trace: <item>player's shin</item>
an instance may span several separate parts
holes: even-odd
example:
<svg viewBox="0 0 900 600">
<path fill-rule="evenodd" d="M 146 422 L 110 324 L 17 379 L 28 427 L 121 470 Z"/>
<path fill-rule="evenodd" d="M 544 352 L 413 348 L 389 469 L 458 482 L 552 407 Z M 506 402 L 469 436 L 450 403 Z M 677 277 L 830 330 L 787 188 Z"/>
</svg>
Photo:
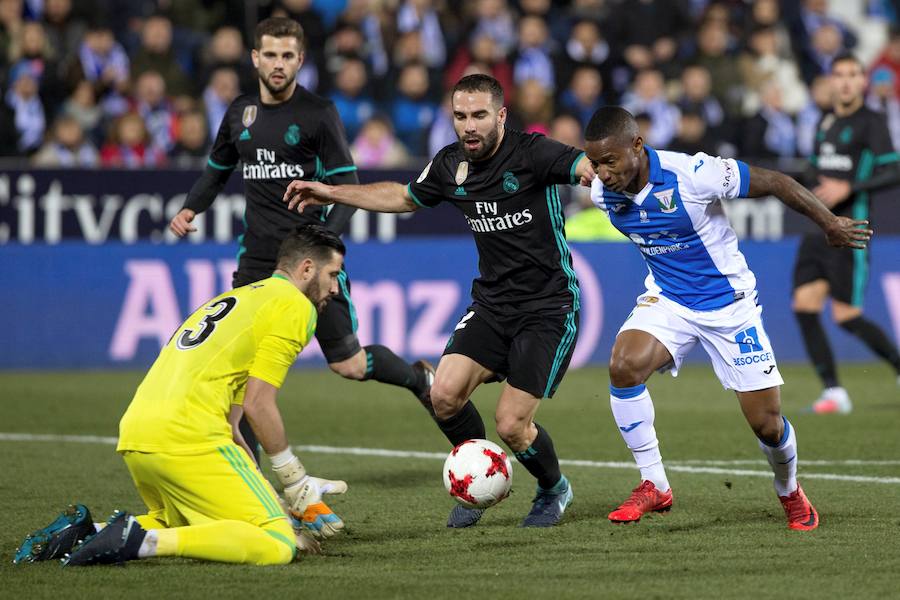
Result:
<svg viewBox="0 0 900 600">
<path fill-rule="evenodd" d="M 443 433 L 454 447 L 466 440 L 473 439 L 484 439 L 486 435 L 485 425 L 477 409 L 469 399 L 458 413 L 447 419 L 441 420 L 436 418 L 435 421 Z"/>
<path fill-rule="evenodd" d="M 539 486 L 545 490 L 551 490 L 558 484 L 562 483 L 562 477 L 558 459 L 552 440 L 547 432 L 539 424 L 534 423 L 537 430 L 537 435 L 532 443 L 526 449 L 514 452 L 516 458 L 537 480 Z"/>
<path fill-rule="evenodd" d="M 363 380 L 375 380 L 380 382 L 407 388 L 417 395 L 424 389 L 426 383 L 410 364 L 383 345 L 369 345 L 364 348 L 366 359 L 366 369 Z"/>
<path fill-rule="evenodd" d="M 784 428 L 781 438 L 775 444 L 759 439 L 759 445 L 766 457 L 774 473 L 774 484 L 776 492 L 780 497 L 785 497 L 797 490 L 797 443 L 794 428 L 786 418 L 782 416 Z"/>
<path fill-rule="evenodd" d="M 670 486 L 666 476 L 654 425 L 655 411 L 649 392 L 644 384 L 622 388 L 610 385 L 610 403 L 615 422 L 641 473 L 641 481 L 651 481 L 661 493 L 668 491 Z"/>
</svg>

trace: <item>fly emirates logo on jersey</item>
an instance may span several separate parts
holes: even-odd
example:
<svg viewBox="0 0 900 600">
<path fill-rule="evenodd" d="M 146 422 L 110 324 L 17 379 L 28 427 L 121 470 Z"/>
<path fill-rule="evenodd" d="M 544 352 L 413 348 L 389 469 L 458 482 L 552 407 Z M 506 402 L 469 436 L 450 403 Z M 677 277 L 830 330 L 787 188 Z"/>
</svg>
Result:
<svg viewBox="0 0 900 600">
<path fill-rule="evenodd" d="M 256 163 L 244 163 L 243 168 L 243 178 L 246 180 L 250 179 L 254 180 L 273 179 L 302 179 L 304 176 L 304 170 L 300 164 L 291 164 L 282 162 L 276 163 L 276 154 L 274 150 L 260 148 L 256 150 Z"/>
<path fill-rule="evenodd" d="M 476 217 L 466 216 L 466 220 L 473 232 L 480 233 L 485 233 L 509 230 L 533 222 L 533 216 L 529 208 L 517 212 L 500 215 L 498 203 L 494 202 L 474 202 Z"/>
</svg>

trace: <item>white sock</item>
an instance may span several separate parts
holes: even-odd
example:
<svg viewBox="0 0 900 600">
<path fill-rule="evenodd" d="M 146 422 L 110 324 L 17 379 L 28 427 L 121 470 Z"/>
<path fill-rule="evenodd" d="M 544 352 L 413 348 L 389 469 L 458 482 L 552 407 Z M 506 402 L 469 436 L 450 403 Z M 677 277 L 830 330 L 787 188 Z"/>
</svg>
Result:
<svg viewBox="0 0 900 600">
<path fill-rule="evenodd" d="M 796 475 L 797 471 L 797 443 L 794 429 L 786 418 L 782 417 L 784 425 L 784 432 L 778 446 L 772 446 L 759 439 L 759 445 L 765 455 L 774 473 L 774 486 L 777 494 L 782 497 L 788 496 L 797 489 Z"/>
<path fill-rule="evenodd" d="M 147 530 L 146 534 L 138 551 L 138 558 L 146 558 L 155 556 L 157 551 L 158 534 L 157 530 L 150 529 L 152 530 Z"/>
<path fill-rule="evenodd" d="M 627 446 L 632 452 L 635 461 L 641 473 L 641 479 L 651 481 L 661 493 L 670 489 L 661 456 L 654 426 L 655 413 L 651 397 L 645 385 L 641 385 L 625 388 L 610 387 L 610 404 L 616 424 Z"/>
</svg>

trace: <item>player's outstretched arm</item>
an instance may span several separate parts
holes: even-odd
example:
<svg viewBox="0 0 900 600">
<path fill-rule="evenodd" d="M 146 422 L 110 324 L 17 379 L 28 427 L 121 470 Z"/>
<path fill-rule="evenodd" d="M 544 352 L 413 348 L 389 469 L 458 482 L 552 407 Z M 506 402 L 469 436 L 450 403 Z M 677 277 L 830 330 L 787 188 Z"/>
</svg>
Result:
<svg viewBox="0 0 900 600">
<path fill-rule="evenodd" d="M 750 180 L 748 196 L 753 198 L 770 195 L 777 197 L 788 206 L 811 219 L 825 232 L 828 243 L 833 246 L 856 248 L 865 248 L 873 233 L 871 229 L 866 228 L 868 221 L 851 219 L 834 215 L 815 195 L 791 178 L 779 172 L 749 165 Z"/>
<path fill-rule="evenodd" d="M 418 206 L 409 195 L 407 188 L 401 184 L 393 182 L 381 182 L 363 185 L 344 185 L 332 186 L 318 182 L 295 180 L 288 185 L 283 198 L 290 210 L 296 209 L 301 213 L 306 206 L 325 205 L 337 203 L 377 212 L 397 213 L 416 211 Z"/>
</svg>

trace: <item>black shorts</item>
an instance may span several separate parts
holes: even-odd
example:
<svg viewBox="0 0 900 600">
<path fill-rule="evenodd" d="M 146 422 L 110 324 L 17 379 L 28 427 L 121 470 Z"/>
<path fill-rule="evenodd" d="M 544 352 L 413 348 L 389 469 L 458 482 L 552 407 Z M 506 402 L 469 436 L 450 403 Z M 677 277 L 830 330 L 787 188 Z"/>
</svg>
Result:
<svg viewBox="0 0 900 600">
<path fill-rule="evenodd" d="M 567 369 L 575 347 L 579 317 L 578 311 L 550 315 L 534 313 L 504 315 L 493 311 L 482 305 L 476 304 L 469 307 L 468 311 L 458 323 L 445 349 L 444 354 L 462 354 L 495 373 L 499 380 L 506 379 L 511 386 L 527 392 L 538 398 L 553 396 Z"/>
<path fill-rule="evenodd" d="M 328 363 L 335 363 L 349 359 L 359 352 L 361 348 L 357 335 L 357 318 L 355 308 L 350 297 L 350 282 L 343 269 L 339 276 L 339 293 L 330 299 L 324 310 L 319 314 L 315 336 Z M 270 277 L 274 269 L 274 264 L 260 261 L 247 260 L 242 257 L 238 269 L 233 276 L 233 288 L 240 287 Z"/>
<path fill-rule="evenodd" d="M 862 306 L 869 273 L 868 251 L 846 248 L 837 248 L 828 245 L 824 235 L 805 235 L 802 240 L 797 256 L 793 276 L 793 289 L 817 280 L 827 280 L 830 289 L 829 294 L 831 298 L 855 306 Z"/>
</svg>

